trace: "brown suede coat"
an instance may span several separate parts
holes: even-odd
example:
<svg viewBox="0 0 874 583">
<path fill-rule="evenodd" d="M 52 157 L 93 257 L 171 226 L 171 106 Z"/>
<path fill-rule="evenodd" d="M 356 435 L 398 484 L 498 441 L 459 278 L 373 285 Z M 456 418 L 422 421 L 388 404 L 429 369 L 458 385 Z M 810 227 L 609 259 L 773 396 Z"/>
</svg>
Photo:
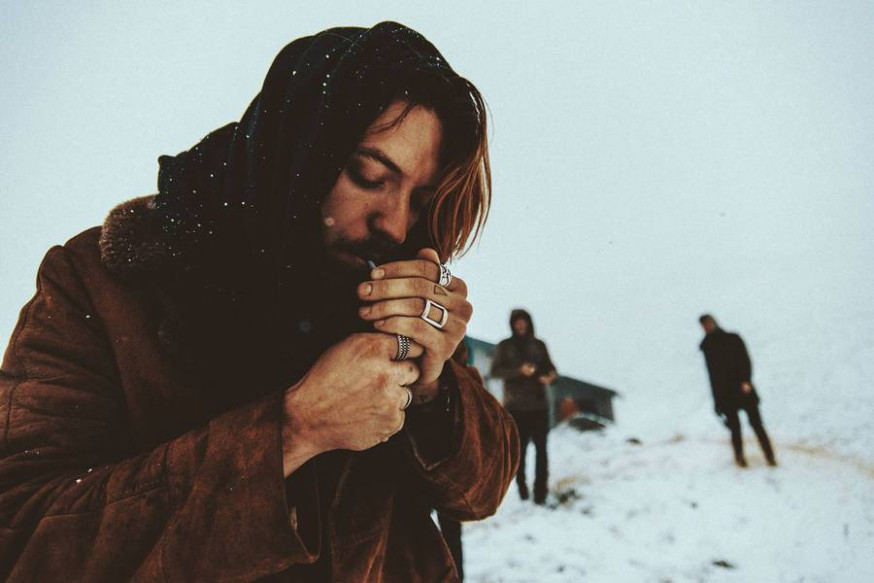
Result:
<svg viewBox="0 0 874 583">
<path fill-rule="evenodd" d="M 510 416 L 462 366 L 452 361 L 447 366 L 457 388 L 452 434 L 433 437 L 453 444 L 446 455 L 430 457 L 409 426 L 386 444 L 361 453 L 332 452 L 338 468 L 331 489 L 325 485 L 318 457 L 283 480 L 281 433 L 283 391 L 272 390 L 228 411 L 213 396 L 233 393 L 233 387 L 207 388 L 193 384 L 167 352 L 159 330 L 170 306 L 148 287 L 119 276 L 119 271 L 160 261 L 135 234 L 113 241 L 111 215 L 99 250 L 100 228 L 91 229 L 48 252 L 39 270 L 36 296 L 23 309 L 3 360 L 0 391 L 0 578 L 16 581 L 295 581 L 328 580 L 323 571 L 315 574 L 310 566 L 324 552 L 331 552 L 334 581 L 457 581 L 448 551 L 429 514 L 432 507 L 461 520 L 481 519 L 495 512 L 517 470 L 519 442 Z M 252 386 L 259 386 L 258 371 L 252 371 Z M 330 549 L 320 549 L 322 540 L 330 540 Z"/>
</svg>

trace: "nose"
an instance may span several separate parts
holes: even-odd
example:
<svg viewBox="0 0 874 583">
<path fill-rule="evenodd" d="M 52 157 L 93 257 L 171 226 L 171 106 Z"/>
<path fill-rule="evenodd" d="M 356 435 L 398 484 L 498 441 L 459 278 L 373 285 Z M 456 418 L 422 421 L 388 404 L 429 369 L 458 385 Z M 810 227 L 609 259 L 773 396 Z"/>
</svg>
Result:
<svg viewBox="0 0 874 583">
<path fill-rule="evenodd" d="M 411 224 L 412 218 L 408 195 L 388 197 L 376 210 L 371 220 L 371 228 L 393 243 L 398 245 L 404 242 Z"/>
</svg>

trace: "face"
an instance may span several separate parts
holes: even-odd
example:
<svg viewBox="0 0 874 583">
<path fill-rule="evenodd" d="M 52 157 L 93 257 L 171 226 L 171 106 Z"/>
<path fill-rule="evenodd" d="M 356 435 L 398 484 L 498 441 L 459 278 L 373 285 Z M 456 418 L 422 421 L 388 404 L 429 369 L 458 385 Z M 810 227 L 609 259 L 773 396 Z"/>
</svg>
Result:
<svg viewBox="0 0 874 583">
<path fill-rule="evenodd" d="M 434 195 L 439 174 L 439 157 L 442 134 L 441 122 L 431 110 L 418 106 L 412 108 L 402 122 L 384 130 L 404 110 L 405 102 L 398 101 L 391 104 L 374 122 L 350 158 L 322 206 L 322 237 L 328 257 L 344 268 L 351 270 L 364 270 L 368 258 L 378 264 L 403 242 L 417 221 L 425 214 Z"/>
<path fill-rule="evenodd" d="M 523 318 L 517 318 L 512 324 L 515 334 L 519 336 L 523 336 L 527 334 L 528 330 L 528 322 Z"/>
<path fill-rule="evenodd" d="M 701 324 L 704 329 L 706 333 L 709 333 L 716 329 L 716 325 L 714 321 L 709 319 L 705 319 Z"/>
</svg>

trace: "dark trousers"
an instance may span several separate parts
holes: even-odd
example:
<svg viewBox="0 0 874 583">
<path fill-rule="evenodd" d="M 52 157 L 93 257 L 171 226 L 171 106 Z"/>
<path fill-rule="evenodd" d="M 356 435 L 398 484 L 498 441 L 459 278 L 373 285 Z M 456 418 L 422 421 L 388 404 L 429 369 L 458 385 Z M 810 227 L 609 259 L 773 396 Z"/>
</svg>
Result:
<svg viewBox="0 0 874 583">
<path fill-rule="evenodd" d="M 526 454 L 529 441 L 533 441 L 536 454 L 534 489 L 534 496 L 535 502 L 544 502 L 548 491 L 548 473 L 547 436 L 549 429 L 549 417 L 547 409 L 540 411 L 510 411 L 517 425 L 520 441 L 520 462 L 516 479 L 520 494 L 523 499 L 528 498 L 528 490 L 526 480 Z"/>
<path fill-rule="evenodd" d="M 737 460 L 743 460 L 744 458 L 741 426 L 740 422 L 739 413 L 741 409 L 745 410 L 750 424 L 754 431 L 757 437 L 763 452 L 768 461 L 774 461 L 774 453 L 768 436 L 765 430 L 757 405 L 753 403 L 749 403 L 742 407 L 729 409 L 726 413 L 726 424 L 730 430 L 733 449 Z"/>
<path fill-rule="evenodd" d="M 464 579 L 463 568 L 463 556 L 461 536 L 462 527 L 460 522 L 446 516 L 442 513 L 438 511 L 438 520 L 441 532 L 454 560 L 459 577 L 462 581 Z"/>
</svg>

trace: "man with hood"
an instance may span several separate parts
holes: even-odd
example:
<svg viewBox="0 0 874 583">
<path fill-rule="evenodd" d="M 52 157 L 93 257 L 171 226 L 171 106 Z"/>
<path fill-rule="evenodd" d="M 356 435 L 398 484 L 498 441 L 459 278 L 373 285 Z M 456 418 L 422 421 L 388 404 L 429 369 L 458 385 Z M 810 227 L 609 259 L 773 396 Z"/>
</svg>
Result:
<svg viewBox="0 0 874 583">
<path fill-rule="evenodd" d="M 767 462 L 771 466 L 775 466 L 776 462 L 773 450 L 758 409 L 759 397 L 755 388 L 751 381 L 752 371 L 751 361 L 744 342 L 738 334 L 724 331 L 711 314 L 705 314 L 699 317 L 699 321 L 706 334 L 699 347 L 704 354 L 713 395 L 715 412 L 730 430 L 736 464 L 740 467 L 748 467 L 743 451 L 743 445 L 739 414 L 740 409 L 746 411 L 749 422 L 755 432 Z"/>
<path fill-rule="evenodd" d="M 520 442 L 520 461 L 516 479 L 520 496 L 524 501 L 530 497 L 527 485 L 525 461 L 528 442 L 533 440 L 536 456 L 534 490 L 534 503 L 544 505 L 548 491 L 547 435 L 549 430 L 549 403 L 545 388 L 555 380 L 557 373 L 544 342 L 535 337 L 533 321 L 529 313 L 522 309 L 516 309 L 511 312 L 510 320 L 511 336 L 497 344 L 490 375 L 504 379 L 504 404 L 515 420 L 518 429 Z"/>
<path fill-rule="evenodd" d="M 24 581 L 254 581 L 457 581 L 451 557 L 429 515 L 432 508 L 459 520 L 479 519 L 494 513 L 515 473 L 519 447 L 513 420 L 453 355 L 472 313 L 465 283 L 443 265 L 476 238 L 488 212 L 490 183 L 484 102 L 473 84 L 457 74 L 423 36 L 397 23 L 385 22 L 370 28 L 336 28 L 291 42 L 275 58 L 262 88 L 241 119 L 211 133 L 187 152 L 159 158 L 158 194 L 126 202 L 110 212 L 105 223 L 49 250 L 39 270 L 36 295 L 23 309 L 0 370 L 0 578 Z"/>
</svg>

